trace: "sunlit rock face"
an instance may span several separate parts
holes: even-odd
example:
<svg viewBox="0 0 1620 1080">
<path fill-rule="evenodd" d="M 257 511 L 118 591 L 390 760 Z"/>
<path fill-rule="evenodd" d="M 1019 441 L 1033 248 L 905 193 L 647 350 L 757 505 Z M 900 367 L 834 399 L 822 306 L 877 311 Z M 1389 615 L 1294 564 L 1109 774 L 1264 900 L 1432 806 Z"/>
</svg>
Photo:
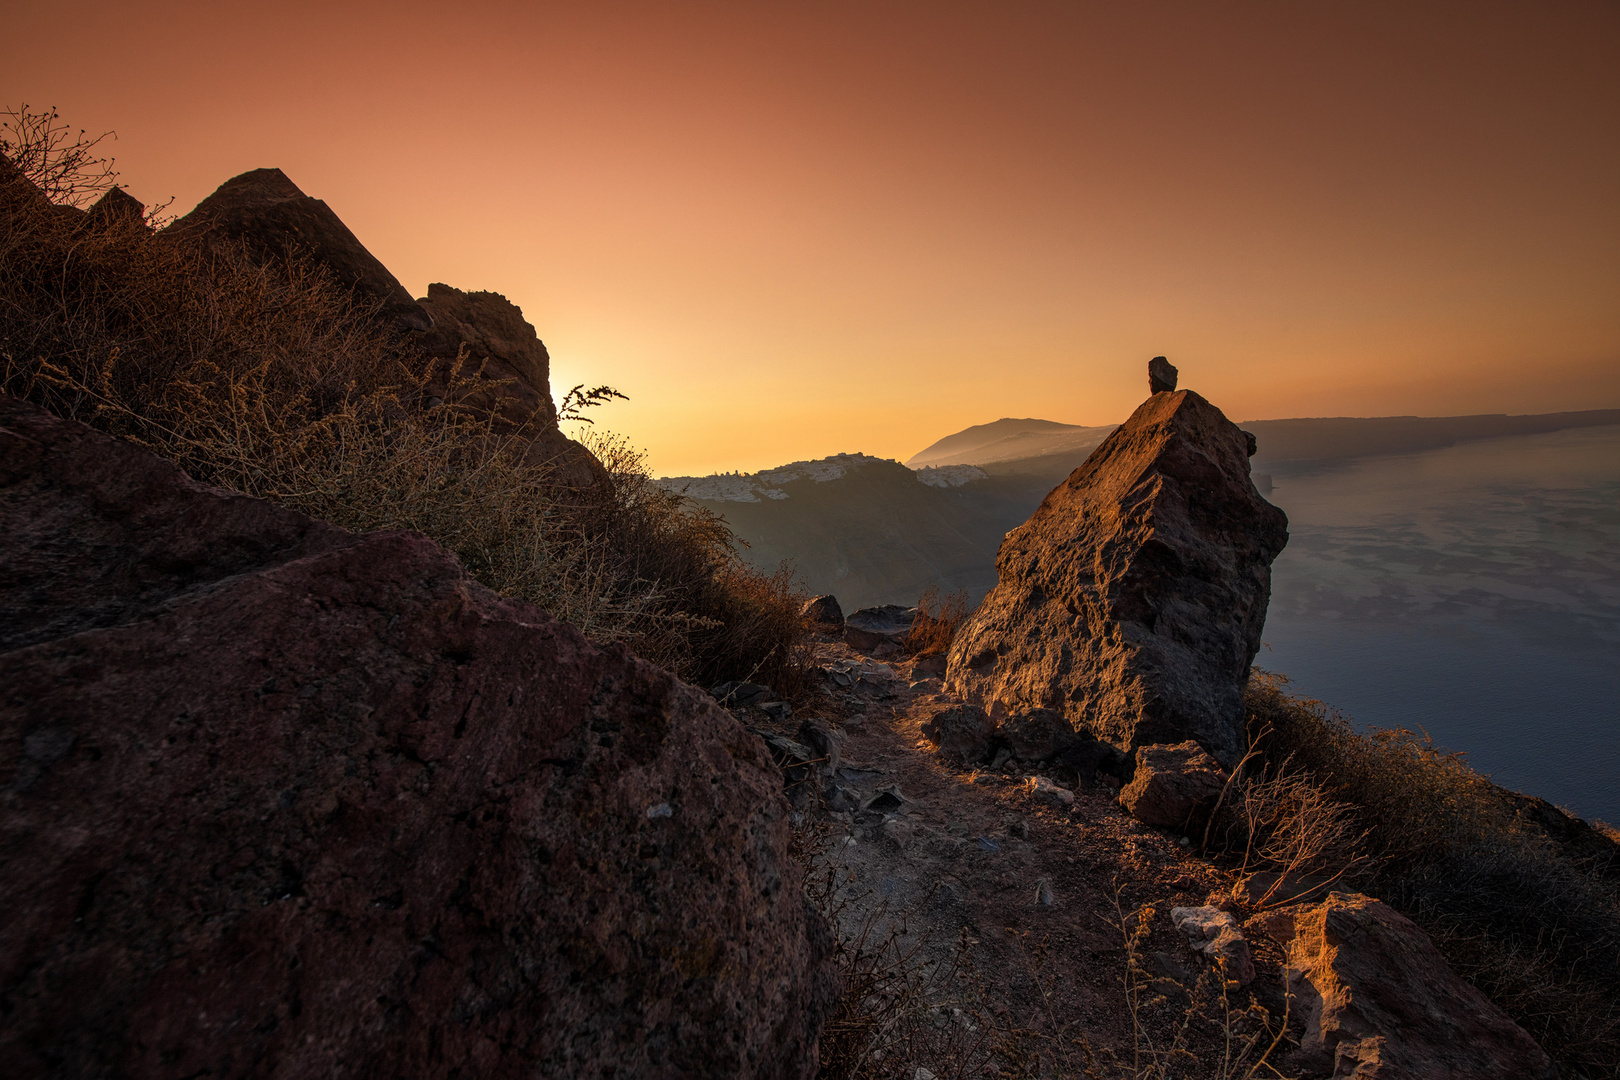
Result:
<svg viewBox="0 0 1620 1080">
<path fill-rule="evenodd" d="M 1270 565 L 1287 541 L 1286 516 L 1259 495 L 1249 477 L 1249 438 L 1201 395 L 1185 391 L 1155 393 L 1003 542 L 997 558 L 998 583 L 956 638 L 947 665 L 948 688 L 999 715 L 1031 708 L 1056 709 L 1075 726 L 1128 751 L 1142 745 L 1196 740 L 1225 764 L 1233 764 L 1242 748 L 1241 694 L 1259 644 L 1270 590 Z"/>
</svg>

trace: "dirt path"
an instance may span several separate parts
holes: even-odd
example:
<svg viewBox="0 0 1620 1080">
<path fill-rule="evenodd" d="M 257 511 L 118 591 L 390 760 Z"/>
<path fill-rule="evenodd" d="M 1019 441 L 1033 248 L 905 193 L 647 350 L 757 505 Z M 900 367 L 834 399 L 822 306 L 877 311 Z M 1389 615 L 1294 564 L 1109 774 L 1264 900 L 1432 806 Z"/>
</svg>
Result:
<svg viewBox="0 0 1620 1080">
<path fill-rule="evenodd" d="M 1219 1076 L 1226 1031 L 1211 1017 L 1187 1018 L 1190 988 L 1208 967 L 1169 924 L 1171 906 L 1199 906 L 1229 887 L 1229 875 L 1189 852 L 1197 844 L 1133 821 L 1117 807 L 1113 778 L 1051 778 L 1073 793 L 1072 806 L 1040 793 L 1022 771 L 959 771 L 943 762 L 919 730 L 922 708 L 945 700 L 939 679 L 925 677 L 906 657 L 878 660 L 827 640 L 816 647 L 830 695 L 816 716 L 826 721 L 836 749 L 812 776 L 808 768 L 789 769 L 790 796 L 800 810 L 819 902 L 834 919 L 857 973 L 876 971 L 877 1023 L 829 1032 L 860 1068 L 826 1070 L 840 1075 L 903 1076 L 1085 1075 L 1086 1048 L 1099 1056 L 1099 1075 L 1162 1075 L 1102 1065 L 1110 1052 L 1130 1066 L 1138 1035 L 1167 1048 L 1181 1032 L 1189 1053 L 1164 1059 L 1165 1075 Z M 1129 960 L 1120 921 L 1145 907 L 1156 909 L 1136 947 L 1141 1005 L 1134 1025 L 1124 982 Z M 1276 957 L 1255 939 L 1259 976 L 1252 990 L 1232 995 L 1232 1009 L 1259 999 L 1281 1010 Z M 803 717 L 772 719 L 756 708 L 734 710 L 750 727 L 796 738 Z"/>
</svg>

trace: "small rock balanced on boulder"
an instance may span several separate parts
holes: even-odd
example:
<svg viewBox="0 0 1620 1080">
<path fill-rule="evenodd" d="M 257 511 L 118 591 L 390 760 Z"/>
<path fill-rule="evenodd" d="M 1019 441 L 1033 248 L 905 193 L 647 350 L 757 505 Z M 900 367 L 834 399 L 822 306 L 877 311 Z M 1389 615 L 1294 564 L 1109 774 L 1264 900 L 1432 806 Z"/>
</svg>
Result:
<svg viewBox="0 0 1620 1080">
<path fill-rule="evenodd" d="M 1148 368 L 1151 394 L 1176 391 L 1178 379 L 1178 369 L 1169 363 L 1165 356 L 1157 356 L 1150 360 Z"/>
</svg>

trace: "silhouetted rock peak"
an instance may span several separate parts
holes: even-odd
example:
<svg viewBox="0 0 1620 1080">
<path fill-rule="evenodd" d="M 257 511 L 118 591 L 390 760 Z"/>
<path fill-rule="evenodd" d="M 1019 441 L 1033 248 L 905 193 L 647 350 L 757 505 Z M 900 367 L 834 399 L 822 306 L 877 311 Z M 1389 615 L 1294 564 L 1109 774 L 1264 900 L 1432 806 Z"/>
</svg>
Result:
<svg viewBox="0 0 1620 1080">
<path fill-rule="evenodd" d="M 999 715 L 1031 708 L 1055 709 L 1077 727 L 1128 751 L 1144 745 L 1194 739 L 1227 765 L 1233 764 L 1243 748 L 1241 693 L 1260 642 L 1269 594 L 1269 566 L 1287 541 L 1285 515 L 1258 495 L 1250 479 L 1247 440 L 1222 412 L 1192 391 L 1154 394 L 1038 507 L 1028 522 L 1007 534 L 997 557 L 998 584 L 957 636 L 950 653 L 947 681 L 952 690 Z"/>
<path fill-rule="evenodd" d="M 141 220 L 145 212 L 145 205 L 121 188 L 115 187 L 106 192 L 88 211 L 93 221 L 108 222 L 123 220 Z"/>
<path fill-rule="evenodd" d="M 1177 388 L 1178 374 L 1178 369 L 1169 363 L 1166 357 L 1158 356 L 1151 359 L 1148 368 L 1150 387 L 1150 393 L 1173 392 Z"/>
<path fill-rule="evenodd" d="M 396 278 L 367 250 L 324 201 L 305 195 L 280 169 L 263 167 L 229 179 L 172 227 L 242 241 L 254 256 L 285 258 L 299 251 L 328 269 L 339 283 L 351 289 L 360 302 L 378 304 L 382 313 L 404 329 L 428 330 L 432 321 Z"/>
</svg>

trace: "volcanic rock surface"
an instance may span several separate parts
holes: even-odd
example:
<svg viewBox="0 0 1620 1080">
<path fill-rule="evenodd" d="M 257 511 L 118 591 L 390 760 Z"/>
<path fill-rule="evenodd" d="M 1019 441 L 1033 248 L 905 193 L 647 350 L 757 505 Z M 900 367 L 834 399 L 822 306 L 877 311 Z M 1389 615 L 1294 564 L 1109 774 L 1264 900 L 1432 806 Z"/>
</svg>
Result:
<svg viewBox="0 0 1620 1080">
<path fill-rule="evenodd" d="M 997 715 L 1033 708 L 1053 708 L 1075 725 L 1127 752 L 1141 745 L 1196 740 L 1228 766 L 1242 753 L 1241 694 L 1262 632 L 1270 588 L 1269 566 L 1287 541 L 1286 516 L 1260 496 L 1250 481 L 1246 437 L 1217 408 L 1192 391 L 1155 393 L 1064 482 L 1051 492 L 1027 522 L 1007 535 L 997 556 L 998 583 L 956 637 L 948 659 L 947 688 Z"/>
<path fill-rule="evenodd" d="M 808 1077 L 816 1070 L 818 1030 L 836 992 L 824 924 L 809 909 L 789 854 L 788 806 L 763 745 L 706 696 L 619 648 L 601 649 L 531 606 L 504 600 L 471 581 L 450 555 L 414 533 L 351 534 L 271 504 L 201 486 L 147 452 L 0 396 L 0 904 L 0 1076 L 673 1076 Z"/>
</svg>

